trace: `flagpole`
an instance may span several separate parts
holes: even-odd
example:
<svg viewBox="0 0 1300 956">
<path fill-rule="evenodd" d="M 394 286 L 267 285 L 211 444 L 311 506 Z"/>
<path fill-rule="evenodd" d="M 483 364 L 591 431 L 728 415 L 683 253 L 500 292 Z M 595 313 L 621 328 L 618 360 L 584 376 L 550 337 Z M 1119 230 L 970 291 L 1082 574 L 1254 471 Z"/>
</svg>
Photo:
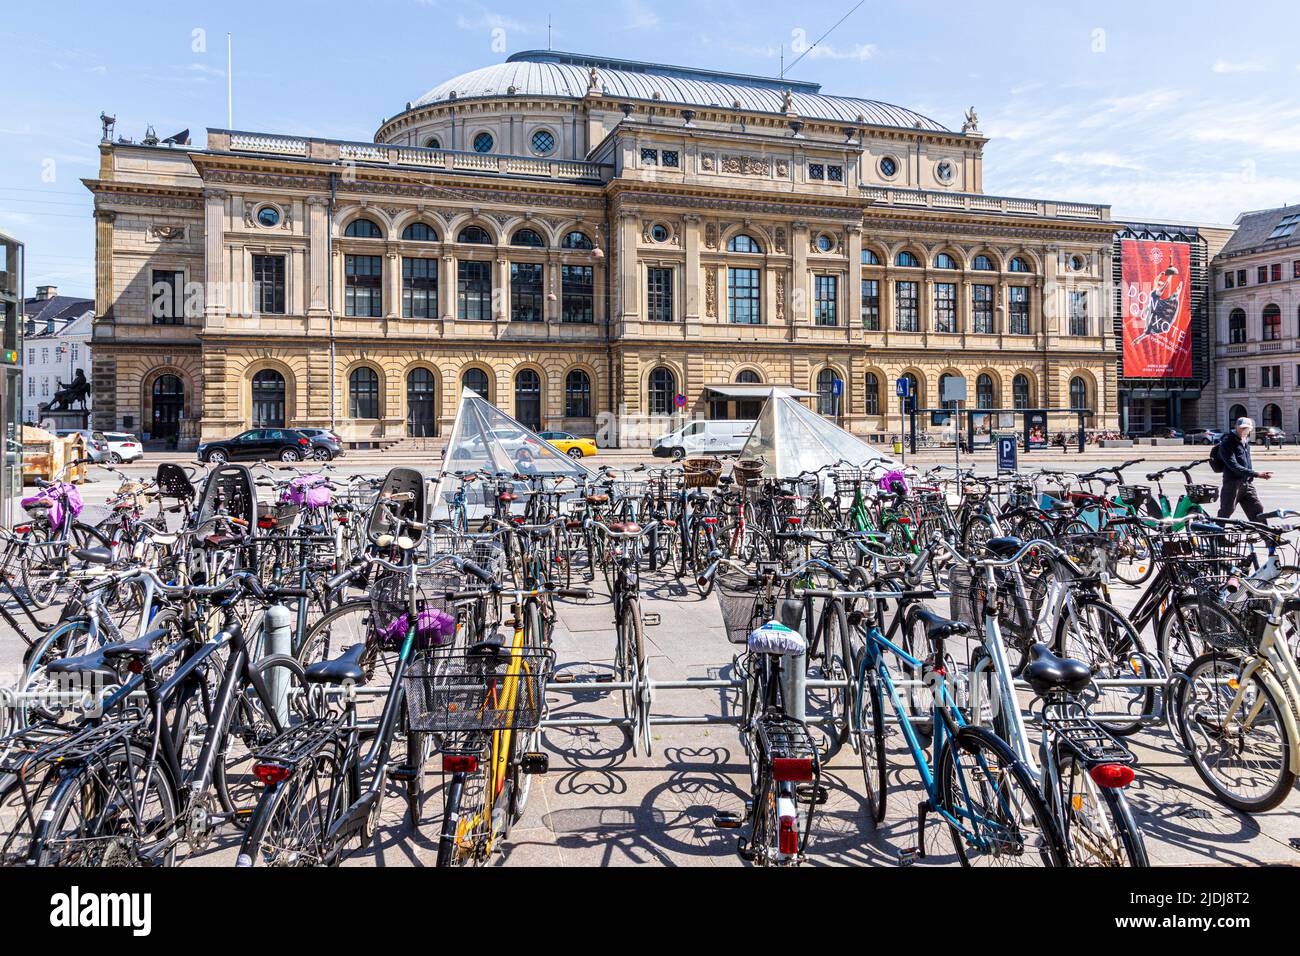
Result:
<svg viewBox="0 0 1300 956">
<path fill-rule="evenodd" d="M 232 35 L 229 31 L 227 34 L 227 64 L 228 122 L 227 129 L 233 128 L 233 88 L 232 65 Z"/>
</svg>

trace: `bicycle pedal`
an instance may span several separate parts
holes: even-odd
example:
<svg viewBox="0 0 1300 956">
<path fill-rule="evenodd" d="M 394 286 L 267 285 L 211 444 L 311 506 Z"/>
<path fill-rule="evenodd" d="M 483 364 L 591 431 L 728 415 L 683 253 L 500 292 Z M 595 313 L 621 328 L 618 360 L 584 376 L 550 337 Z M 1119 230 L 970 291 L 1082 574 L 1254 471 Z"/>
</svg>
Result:
<svg viewBox="0 0 1300 956">
<path fill-rule="evenodd" d="M 548 772 L 549 766 L 549 756 L 544 753 L 531 752 L 523 754 L 520 760 L 520 771 L 525 774 L 544 774 Z"/>
<path fill-rule="evenodd" d="M 916 847 L 910 848 L 900 848 L 898 851 L 898 866 L 910 866 L 915 864 L 920 858 L 920 852 Z"/>
<path fill-rule="evenodd" d="M 825 805 L 829 799 L 829 789 L 820 785 L 804 784 L 795 788 L 799 800 L 816 806 Z"/>
<path fill-rule="evenodd" d="M 661 615 L 657 612 L 644 612 L 642 615 L 642 624 L 647 627 L 654 626 L 658 626 L 661 622 Z"/>
<path fill-rule="evenodd" d="M 752 863 L 755 859 L 755 855 L 750 848 L 747 840 L 741 837 L 737 842 L 737 853 L 740 858 L 746 862 Z"/>
<path fill-rule="evenodd" d="M 610 673 L 603 673 L 594 676 L 595 682 L 600 683 L 613 683 L 615 674 Z"/>
<path fill-rule="evenodd" d="M 575 682 L 577 679 L 577 675 L 569 672 L 553 675 L 552 680 L 557 683 L 565 684 Z"/>
<path fill-rule="evenodd" d="M 743 816 L 733 811 L 720 810 L 715 813 L 713 818 L 713 822 L 715 826 L 721 829 L 737 829 L 743 826 L 744 820 Z"/>
</svg>

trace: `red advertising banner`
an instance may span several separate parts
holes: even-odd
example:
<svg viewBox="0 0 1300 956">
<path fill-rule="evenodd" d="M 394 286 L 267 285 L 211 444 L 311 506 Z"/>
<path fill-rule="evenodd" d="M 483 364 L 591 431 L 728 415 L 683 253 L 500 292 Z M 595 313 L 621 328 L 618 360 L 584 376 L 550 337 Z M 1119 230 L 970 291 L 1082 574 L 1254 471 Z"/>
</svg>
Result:
<svg viewBox="0 0 1300 956">
<path fill-rule="evenodd" d="M 1190 314 L 1190 253 L 1186 243 L 1143 240 L 1121 240 L 1121 256 L 1123 295 L 1123 367 L 1125 377 L 1150 378 L 1190 377 L 1192 372 Z"/>
</svg>

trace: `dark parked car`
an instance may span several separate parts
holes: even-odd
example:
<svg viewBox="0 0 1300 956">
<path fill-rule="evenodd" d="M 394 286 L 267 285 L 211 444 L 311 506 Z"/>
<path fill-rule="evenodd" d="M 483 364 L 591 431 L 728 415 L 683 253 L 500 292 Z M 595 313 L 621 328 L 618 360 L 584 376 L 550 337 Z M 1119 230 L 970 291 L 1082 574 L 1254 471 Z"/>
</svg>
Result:
<svg viewBox="0 0 1300 956">
<path fill-rule="evenodd" d="M 344 450 L 340 436 L 328 429 L 318 428 L 300 428 L 296 430 L 308 437 L 312 443 L 312 457 L 318 460 L 327 461 L 344 455 Z"/>
<path fill-rule="evenodd" d="M 299 461 L 313 456 L 313 441 L 298 430 L 281 428 L 259 428 L 246 431 L 229 439 L 203 443 L 198 446 L 197 454 L 200 461 L 219 464 L 237 460 L 266 460 Z"/>
<path fill-rule="evenodd" d="M 1267 446 L 1275 445 L 1280 446 L 1284 445 L 1287 440 L 1287 436 L 1284 430 L 1277 426 L 1264 426 L 1257 429 L 1255 435 L 1255 442 Z"/>
<path fill-rule="evenodd" d="M 1185 432 L 1184 437 L 1184 443 L 1194 445 L 1210 445 L 1217 444 L 1222 437 L 1223 432 L 1215 429 L 1205 428 L 1194 428 Z"/>
<path fill-rule="evenodd" d="M 1184 439 L 1184 434 L 1180 429 L 1169 427 L 1160 427 L 1151 431 L 1150 437 L 1158 439 Z"/>
</svg>

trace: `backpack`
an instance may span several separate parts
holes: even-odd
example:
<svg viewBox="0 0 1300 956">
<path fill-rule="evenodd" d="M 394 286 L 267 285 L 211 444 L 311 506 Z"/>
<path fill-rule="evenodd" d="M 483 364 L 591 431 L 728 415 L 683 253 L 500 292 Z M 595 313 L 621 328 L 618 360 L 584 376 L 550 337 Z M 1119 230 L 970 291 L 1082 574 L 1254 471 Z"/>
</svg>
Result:
<svg viewBox="0 0 1300 956">
<path fill-rule="evenodd" d="M 1211 447 L 1209 459 L 1209 464 L 1212 471 L 1219 474 L 1225 472 L 1225 467 L 1221 456 L 1222 452 L 1222 439 Z"/>
</svg>

